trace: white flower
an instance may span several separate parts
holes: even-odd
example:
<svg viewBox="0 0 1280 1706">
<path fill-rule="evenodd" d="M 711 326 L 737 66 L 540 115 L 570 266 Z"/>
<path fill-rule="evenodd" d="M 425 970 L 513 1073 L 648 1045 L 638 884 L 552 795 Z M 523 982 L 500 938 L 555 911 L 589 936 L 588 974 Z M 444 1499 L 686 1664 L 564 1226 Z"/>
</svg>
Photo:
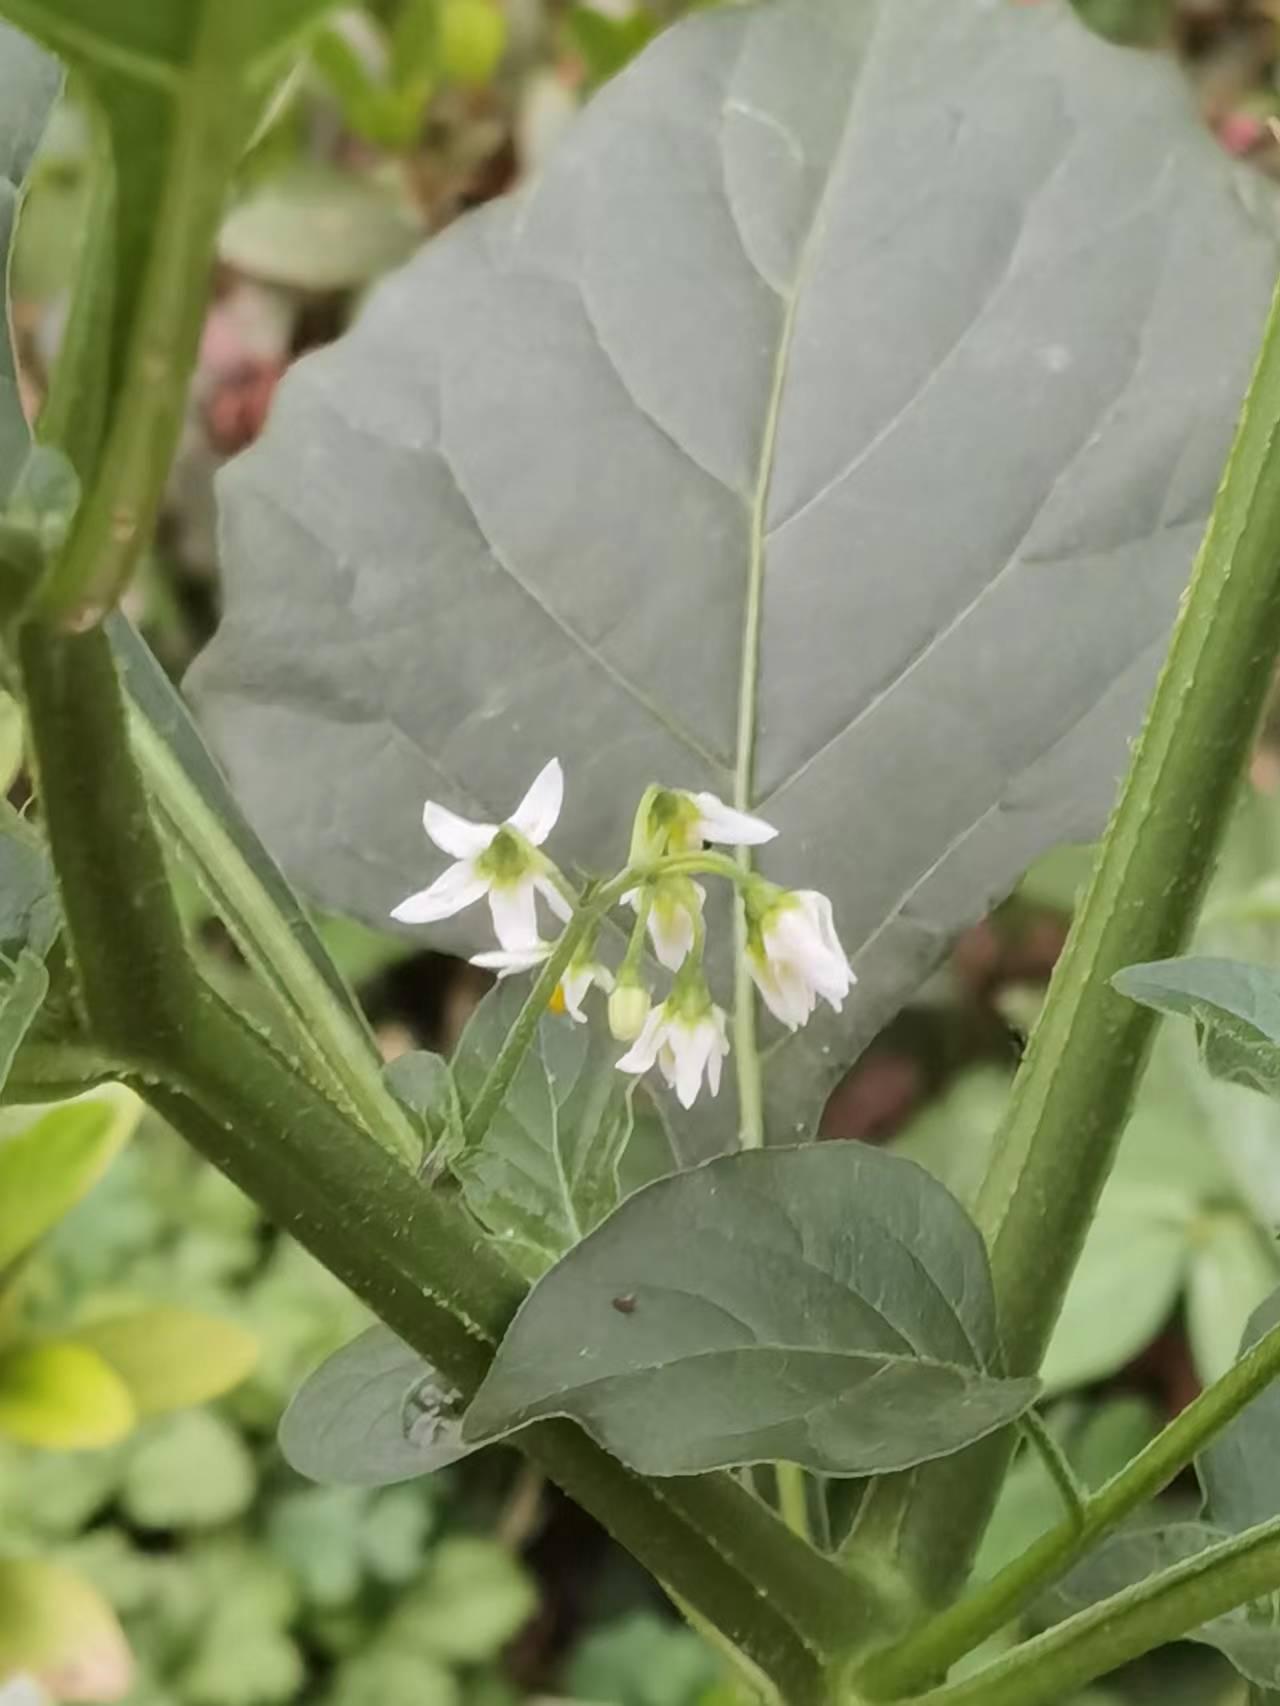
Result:
<svg viewBox="0 0 1280 1706">
<path fill-rule="evenodd" d="M 588 959 L 575 959 L 562 977 L 552 1003 L 552 1010 L 566 1011 L 578 1023 L 587 1023 L 587 1015 L 582 1009 L 582 1002 L 593 985 L 601 988 L 607 993 L 613 989 L 613 974 L 604 964 Z M 545 962 L 552 951 L 552 944 L 539 941 L 519 949 L 486 951 L 471 957 L 470 963 L 480 968 L 496 971 L 499 980 L 531 970 Z"/>
<path fill-rule="evenodd" d="M 731 807 L 709 792 L 700 792 L 686 796 L 697 809 L 698 817 L 691 831 L 699 841 L 742 846 L 760 845 L 775 838 L 779 832 L 763 819 Z"/>
<path fill-rule="evenodd" d="M 815 891 L 797 891 L 778 894 L 749 918 L 748 966 L 763 999 L 776 1018 L 793 1030 L 809 1020 L 819 995 L 838 1012 L 856 979 L 836 935 L 830 899 Z"/>
<path fill-rule="evenodd" d="M 608 1020 L 611 1033 L 617 1041 L 633 1042 L 638 1038 L 651 1011 L 652 1003 L 650 991 L 624 971 L 608 1000 Z"/>
<path fill-rule="evenodd" d="M 582 1009 L 582 1002 L 591 987 L 596 986 L 608 993 L 613 989 L 614 980 L 611 971 L 601 963 L 591 960 L 573 961 L 559 984 L 559 992 L 563 1000 L 565 1009 L 576 1022 L 587 1023 L 587 1015 Z"/>
<path fill-rule="evenodd" d="M 697 1097 L 704 1074 L 713 1097 L 720 1087 L 722 1062 L 729 1052 L 725 1013 L 707 999 L 702 1005 L 690 1004 L 673 991 L 672 997 L 651 1011 L 633 1047 L 616 1063 L 619 1070 L 640 1075 L 656 1064 L 683 1107 L 690 1108 Z"/>
<path fill-rule="evenodd" d="M 778 831 L 762 819 L 732 807 L 709 792 L 694 793 L 655 786 L 647 791 L 638 807 L 632 836 L 631 857 L 634 863 L 676 855 L 697 853 L 707 841 L 739 846 L 753 846 L 772 840 Z"/>
<path fill-rule="evenodd" d="M 394 908 L 391 917 L 406 923 L 431 923 L 450 917 L 487 894 L 496 935 L 504 950 L 532 950 L 539 942 L 535 894 L 541 893 L 555 914 L 567 922 L 573 910 L 553 881 L 551 863 L 533 851 L 545 841 L 561 812 L 564 781 L 560 762 L 554 758 L 543 768 L 510 818 L 498 826 L 468 821 L 429 799 L 424 806 L 423 825 L 430 840 L 456 860 L 427 888 L 409 897 Z"/>
<path fill-rule="evenodd" d="M 693 947 L 705 899 L 705 888 L 688 878 L 669 877 L 658 879 L 649 890 L 648 932 L 657 958 L 667 970 L 678 971 Z M 624 902 L 639 912 L 643 901 L 643 891 L 634 888 L 623 897 Z"/>
</svg>

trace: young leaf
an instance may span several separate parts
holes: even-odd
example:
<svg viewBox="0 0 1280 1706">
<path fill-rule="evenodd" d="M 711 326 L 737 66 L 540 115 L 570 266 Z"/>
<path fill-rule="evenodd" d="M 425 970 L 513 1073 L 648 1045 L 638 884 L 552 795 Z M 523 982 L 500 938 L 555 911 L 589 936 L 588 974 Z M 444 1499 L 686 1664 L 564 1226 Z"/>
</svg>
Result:
<svg viewBox="0 0 1280 1706">
<path fill-rule="evenodd" d="M 134 1132 L 142 1106 L 129 1091 L 112 1086 L 46 1109 L 0 1110 L 0 1274 L 85 1195 Z"/>
<path fill-rule="evenodd" d="M 127 1642 L 110 1605 L 92 1586 L 66 1567 L 41 1559 L 11 1558 L 0 1560 L 0 1679 L 32 1676 L 50 1698 L 64 1702 L 117 1700 L 129 1693 L 135 1669 Z"/>
<path fill-rule="evenodd" d="M 519 1068 L 505 1100 L 480 1144 L 459 1154 L 452 1165 L 474 1214 L 503 1241 L 506 1255 L 534 1278 L 610 1214 L 620 1199 L 619 1163 L 632 1131 L 627 1079 L 616 1070 L 617 1049 L 602 1026 L 576 1024 L 566 1017 L 548 1014 L 540 1022 L 535 1042 Z M 464 1106 L 475 1099 L 494 1058 L 522 1006 L 526 992 L 515 980 L 499 984 L 476 1009 L 460 1040 L 452 1065 Z"/>
<path fill-rule="evenodd" d="M 469 1454 L 475 1447 L 462 1441 L 458 1419 L 451 1412 L 450 1395 L 429 1365 L 384 1326 L 375 1325 L 328 1359 L 306 1381 L 286 1409 L 278 1431 L 281 1450 L 294 1469 L 314 1480 L 348 1485 L 379 1486 L 427 1475 Z"/>
<path fill-rule="evenodd" d="M 41 1008 L 49 989 L 49 976 L 42 959 L 25 947 L 13 964 L 0 957 L 0 1094 L 2 1094 L 18 1050 Z"/>
<path fill-rule="evenodd" d="M 517 1315 L 463 1423 L 463 1437 L 478 1444 L 548 1416 L 571 1415 L 600 1443 L 642 1474 L 675 1475 L 785 1458 L 832 1475 L 867 1475 L 906 1467 L 952 1452 L 1012 1420 L 1035 1399 L 1035 1382 L 999 1379 L 995 1315 L 985 1251 L 975 1228 L 949 1194 L 915 1164 L 852 1143 L 730 1155 L 649 1186 L 632 1197 L 537 1284 Z"/>
<path fill-rule="evenodd" d="M 1200 1553 L 1229 1537 L 1224 1530 L 1199 1521 L 1122 1532 L 1111 1537 L 1080 1563 L 1047 1597 L 1044 1607 L 1054 1620 L 1067 1617 Z M 1280 1686 L 1280 1596 L 1274 1596 L 1242 1606 L 1186 1634 L 1185 1638 L 1217 1648 L 1249 1681 L 1264 1687 Z"/>
<path fill-rule="evenodd" d="M 74 1341 L 96 1352 L 125 1383 L 139 1417 L 203 1403 L 235 1387 L 250 1373 L 258 1357 L 257 1340 L 231 1322 L 172 1306 L 159 1306 L 84 1323 L 73 1330 Z"/>
<path fill-rule="evenodd" d="M 1217 1526 L 1229 1531 L 1240 1531 L 1280 1515 L 1280 1383 L 1272 1383 L 1236 1416 L 1197 1459 L 1196 1467 L 1209 1515 Z M 1280 1322 L 1280 1290 L 1276 1291 L 1251 1315 L 1240 1346 L 1241 1355 Z"/>
<path fill-rule="evenodd" d="M 60 1450 L 94 1449 L 115 1443 L 126 1436 L 138 1418 L 126 1384 L 101 1356 L 89 1348 L 65 1339 L 16 1344 L 0 1353 L 0 1432 L 29 1445 Z"/>
<path fill-rule="evenodd" d="M 808 1117 L 853 1047 L 875 1034 L 967 923 L 1051 842 L 1089 838 L 1109 801 L 1208 512 L 1276 273 L 1274 234 L 1251 222 L 1230 164 L 1199 126 L 1174 65 L 1124 54 L 1091 36 L 1063 4 L 993 5 L 977 0 L 783 0 L 699 13 L 666 32 L 594 101 L 529 191 L 461 223 L 381 288 L 349 336 L 291 370 L 263 439 L 224 479 L 221 505 L 228 614 L 193 683 L 248 811 L 285 864 L 325 904 L 376 920 L 422 881 L 421 796 L 491 819 L 553 750 L 571 779 L 560 839 L 586 868 L 614 868 L 637 795 L 654 778 L 734 795 L 784 832 L 760 863 L 828 892 L 860 977 L 858 999 L 773 1055 L 769 1083 L 786 1127 Z M 475 946 L 485 925 L 477 909 L 437 934 L 441 944 Z M 938 704 L 953 707 L 946 742 L 935 740 Z M 849 825 L 875 825 L 849 857 Z"/>
<path fill-rule="evenodd" d="M 4 799 L 0 799 L 0 955 L 13 960 L 27 947 L 43 959 L 59 932 L 61 921 L 53 870 L 45 848 L 35 833 Z"/>
<path fill-rule="evenodd" d="M 442 1158 L 451 1160 L 459 1154 L 464 1143 L 462 1106 L 453 1073 L 447 1061 L 430 1051 L 411 1051 L 392 1060 L 384 1070 L 385 1082 L 394 1096 L 414 1117 L 422 1129 L 427 1150 L 439 1150 Z"/>
<path fill-rule="evenodd" d="M 7 279 L 8 258 L 22 185 L 61 80 L 61 71 L 55 62 L 7 24 L 0 22 L 0 281 Z M 19 393 L 14 355 L 7 333 L 7 290 L 0 293 L 0 511 L 5 506 L 18 479 L 31 442 Z"/>
<path fill-rule="evenodd" d="M 1229 959 L 1187 957 L 1126 968 L 1112 980 L 1119 993 L 1160 1012 L 1193 1018 L 1205 1066 L 1213 1076 L 1280 1097 L 1280 970 Z"/>
</svg>

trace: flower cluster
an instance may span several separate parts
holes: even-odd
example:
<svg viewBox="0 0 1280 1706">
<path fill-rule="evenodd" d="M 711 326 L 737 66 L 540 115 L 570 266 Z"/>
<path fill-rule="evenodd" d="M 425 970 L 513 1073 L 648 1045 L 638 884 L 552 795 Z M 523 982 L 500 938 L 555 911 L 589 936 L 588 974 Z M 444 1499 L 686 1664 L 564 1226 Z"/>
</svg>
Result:
<svg viewBox="0 0 1280 1706">
<path fill-rule="evenodd" d="M 637 809 L 628 866 L 612 883 L 592 886 L 581 895 L 541 849 L 561 813 L 565 783 L 558 759 L 546 764 L 509 818 L 500 825 L 472 822 L 428 800 L 422 818 L 428 838 L 455 861 L 431 885 L 398 904 L 391 916 L 404 923 L 437 922 L 487 898 L 499 948 L 476 955 L 472 963 L 495 971 L 500 978 L 534 970 L 555 957 L 559 974 L 553 1002 L 577 1022 L 586 1022 L 585 1000 L 592 987 L 606 991 L 612 1035 L 631 1045 L 616 1063 L 621 1071 L 639 1075 L 657 1067 L 684 1107 L 691 1107 L 704 1081 L 715 1096 L 730 1046 L 725 1012 L 713 1001 L 703 968 L 705 889 L 698 876 L 721 875 L 736 884 L 744 917 L 746 966 L 764 1002 L 779 1022 L 794 1030 L 809 1020 L 820 997 L 838 1012 L 856 979 L 834 929 L 831 902 L 817 891 L 783 889 L 712 849 L 717 844 L 740 848 L 762 845 L 778 833 L 771 825 L 706 793 L 651 787 Z M 635 912 L 630 941 L 616 975 L 595 956 L 599 924 L 615 900 Z M 670 990 L 656 1006 L 641 961 L 646 940 L 660 965 L 673 974 Z M 544 940 L 539 927 L 539 898 L 566 930 L 556 941 Z"/>
</svg>

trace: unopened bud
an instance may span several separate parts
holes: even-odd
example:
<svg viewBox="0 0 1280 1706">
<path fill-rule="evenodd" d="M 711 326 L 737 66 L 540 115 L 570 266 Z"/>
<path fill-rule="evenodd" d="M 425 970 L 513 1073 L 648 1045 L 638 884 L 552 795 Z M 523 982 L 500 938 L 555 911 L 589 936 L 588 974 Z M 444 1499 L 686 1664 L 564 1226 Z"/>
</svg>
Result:
<svg viewBox="0 0 1280 1706">
<path fill-rule="evenodd" d="M 611 1033 L 617 1041 L 632 1042 L 640 1035 L 651 1009 L 651 998 L 647 989 L 636 983 L 619 983 L 610 996 L 608 1004 L 608 1017 Z"/>
</svg>

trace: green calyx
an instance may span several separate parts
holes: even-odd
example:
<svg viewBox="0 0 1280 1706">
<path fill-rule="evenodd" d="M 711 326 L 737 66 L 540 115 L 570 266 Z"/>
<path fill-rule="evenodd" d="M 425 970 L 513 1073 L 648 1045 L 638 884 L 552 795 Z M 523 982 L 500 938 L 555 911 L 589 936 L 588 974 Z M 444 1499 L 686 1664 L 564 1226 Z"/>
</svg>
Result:
<svg viewBox="0 0 1280 1706">
<path fill-rule="evenodd" d="M 545 864 L 543 858 L 519 831 L 505 825 L 497 831 L 487 849 L 476 858 L 477 872 L 498 886 L 514 885 Z"/>
<path fill-rule="evenodd" d="M 631 863 L 644 865 L 669 856 L 697 852 L 703 844 L 698 830 L 700 814 L 693 800 L 684 792 L 653 785 L 643 794 L 635 816 L 631 846 Z"/>
</svg>

